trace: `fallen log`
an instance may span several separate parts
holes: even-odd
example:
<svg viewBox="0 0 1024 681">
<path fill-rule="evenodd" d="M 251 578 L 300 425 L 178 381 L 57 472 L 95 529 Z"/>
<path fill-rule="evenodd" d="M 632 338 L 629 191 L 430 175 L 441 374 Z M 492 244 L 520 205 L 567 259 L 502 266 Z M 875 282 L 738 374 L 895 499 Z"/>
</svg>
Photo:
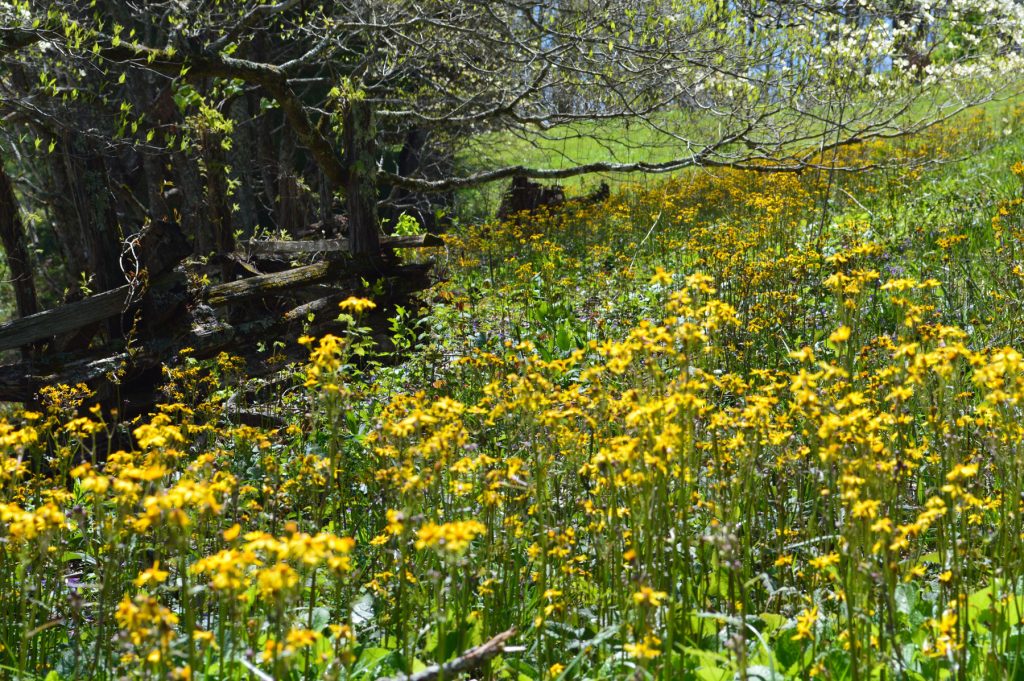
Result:
<svg viewBox="0 0 1024 681">
<path fill-rule="evenodd" d="M 337 303 L 352 292 L 360 290 L 362 280 L 383 281 L 384 286 L 378 290 L 384 301 L 429 287 L 429 263 L 402 264 L 386 250 L 380 255 L 354 257 L 345 253 L 305 266 L 218 284 L 198 290 L 189 286 L 187 275 L 180 270 L 166 271 L 168 263 L 153 264 L 165 272 L 149 280 L 148 286 L 126 286 L 0 325 L 0 350 L 26 346 L 69 333 L 86 334 L 86 329 L 117 315 L 131 312 L 132 339 L 126 342 L 111 335 L 105 348 L 81 346 L 73 352 L 55 352 L 56 341 L 51 342 L 46 355 L 27 359 L 0 367 L 0 401 L 33 402 L 42 386 L 59 383 L 84 383 L 98 390 L 100 401 L 123 400 L 128 388 L 148 394 L 159 379 L 159 366 L 187 346 L 195 348 L 194 357 L 208 357 L 223 350 L 235 351 L 278 332 L 281 328 L 307 319 L 310 313 L 331 310 L 336 317 Z M 440 243 L 436 237 L 397 237 L 391 243 L 395 249 Z M 261 305 L 237 305 L 253 298 L 265 299 Z M 160 246 L 142 252 L 160 254 Z M 229 308 L 227 314 L 214 312 L 214 308 Z"/>
<path fill-rule="evenodd" d="M 0 401 L 19 402 L 30 402 L 36 399 L 39 389 L 46 385 L 83 383 L 92 387 L 101 382 L 109 384 L 130 382 L 130 378 L 151 369 L 157 368 L 183 348 L 190 347 L 194 357 L 207 357 L 232 346 L 240 336 L 267 331 L 271 322 L 258 321 L 236 327 L 214 319 L 196 323 L 184 335 L 153 340 L 143 347 L 124 350 L 103 356 L 99 350 L 86 357 L 65 354 L 45 359 L 30 359 L 0 366 Z M 108 396 L 100 394 L 101 401 Z"/>
<path fill-rule="evenodd" d="M 149 278 L 150 286 L 146 294 L 149 299 L 144 305 L 148 311 L 159 310 L 166 314 L 183 301 L 183 288 L 176 277 L 170 276 L 171 271 L 190 250 L 176 227 L 168 223 L 158 222 L 150 225 L 126 242 L 121 261 L 122 268 L 135 279 L 135 285 L 129 284 L 90 296 L 84 299 L 0 324 L 0 351 L 21 347 L 58 336 L 58 342 L 50 350 L 64 351 L 85 348 L 94 333 L 89 328 L 128 310 L 143 294 L 145 277 Z M 162 320 L 151 314 L 153 324 L 159 324 Z"/>
<path fill-rule="evenodd" d="M 212 286 L 207 289 L 204 297 L 207 303 L 214 306 L 228 305 L 248 298 L 282 292 L 323 282 L 345 275 L 357 276 L 374 273 L 390 276 L 421 276 L 424 265 L 389 266 L 379 259 L 365 259 L 360 261 L 325 261 L 277 273 L 272 273 Z M 127 285 L 72 303 L 0 324 L 0 350 L 14 349 L 72 332 L 125 312 L 130 306 L 131 287 Z M 184 296 L 180 290 L 165 293 L 162 286 L 154 286 L 154 291 L 162 293 L 155 305 L 147 305 L 153 312 L 173 310 L 173 305 L 182 302 Z"/>
<path fill-rule="evenodd" d="M 108 356 L 73 359 L 66 362 L 54 361 L 43 363 L 33 360 L 27 360 L 7 365 L 0 366 L 0 401 L 21 402 L 33 402 L 42 386 L 60 383 L 72 385 L 80 383 L 90 385 L 99 380 L 118 373 L 130 363 L 133 367 L 150 365 L 152 359 L 149 352 L 131 352 L 125 351 Z"/>
<path fill-rule="evenodd" d="M 282 315 L 282 319 L 287 323 L 292 323 L 299 322 L 307 318 L 312 314 L 314 315 L 325 310 L 329 310 L 337 314 L 339 310 L 337 306 L 344 298 L 343 294 L 333 294 L 300 305 L 286 312 Z"/>
<path fill-rule="evenodd" d="M 288 424 L 286 420 L 276 415 L 267 412 L 241 406 L 241 394 L 236 390 L 224 403 L 224 413 L 228 420 L 236 424 L 264 428 L 285 428 Z"/>
</svg>

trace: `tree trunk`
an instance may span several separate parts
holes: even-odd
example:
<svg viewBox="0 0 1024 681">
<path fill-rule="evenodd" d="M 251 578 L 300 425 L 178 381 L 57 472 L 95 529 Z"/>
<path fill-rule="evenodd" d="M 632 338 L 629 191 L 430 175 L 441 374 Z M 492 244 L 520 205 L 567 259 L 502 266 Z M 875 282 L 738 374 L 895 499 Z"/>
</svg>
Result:
<svg viewBox="0 0 1024 681">
<path fill-rule="evenodd" d="M 225 254 L 234 250 L 234 238 L 232 225 L 230 199 L 228 195 L 228 185 L 226 153 L 222 146 L 223 138 L 221 134 L 206 132 L 201 135 L 201 141 L 204 151 L 206 171 L 206 197 L 210 234 L 202 240 L 207 251 L 212 251 L 218 254 Z"/>
<path fill-rule="evenodd" d="M 148 208 L 151 218 L 155 220 L 171 220 L 172 218 L 163 193 L 165 157 L 146 151 L 142 155 L 142 166 L 146 184 Z"/>
<path fill-rule="evenodd" d="M 277 134 L 275 127 L 281 124 L 273 110 L 261 112 L 254 122 L 256 126 L 256 141 L 255 156 L 261 178 L 261 186 L 263 197 L 261 202 L 264 207 L 267 223 L 276 225 L 278 197 L 278 177 L 280 173 L 278 166 L 279 153 L 274 143 L 274 139 Z M 255 110 L 260 111 L 257 103 Z"/>
<path fill-rule="evenodd" d="M 83 275 L 87 276 L 88 265 L 86 261 L 84 238 L 80 228 L 79 220 L 73 199 L 73 191 L 63 156 L 63 145 L 58 153 L 52 153 L 47 157 L 53 188 L 49 203 L 53 230 L 64 266 L 65 280 L 62 285 L 68 287 L 64 298 L 75 299 L 80 297 L 79 288 Z"/>
<path fill-rule="evenodd" d="M 330 235 L 330 228 L 334 220 L 333 208 L 334 198 L 333 188 L 330 181 L 322 170 L 318 169 L 316 174 L 319 200 L 319 220 L 321 224 L 321 231 L 325 234 Z"/>
<path fill-rule="evenodd" d="M 188 154 L 177 152 L 171 156 L 172 171 L 174 178 L 174 187 L 164 195 L 171 213 L 172 221 L 179 222 L 183 232 L 193 240 L 193 252 L 198 255 L 208 255 L 203 249 L 204 212 L 202 180 L 196 160 Z"/>
<path fill-rule="evenodd" d="M 95 292 L 110 290 L 124 283 L 119 264 L 121 241 L 118 219 L 108 180 L 104 158 L 91 142 L 71 136 L 66 130 L 61 136 L 58 146 L 59 152 L 53 169 L 58 190 L 57 202 L 63 204 L 59 212 L 62 218 L 58 226 L 60 237 L 73 244 L 69 257 L 69 274 L 75 276 L 84 273 L 92 279 L 91 289 Z"/>
<path fill-rule="evenodd" d="M 277 207 L 277 225 L 278 229 L 293 236 L 298 236 L 304 227 L 306 222 L 301 203 L 301 192 L 298 180 L 298 171 L 296 167 L 296 153 L 295 136 L 291 129 L 286 126 L 282 129 L 277 166 L 278 170 Z"/>
<path fill-rule="evenodd" d="M 13 187 L 0 159 L 0 237 L 10 272 L 14 291 L 17 315 L 21 318 L 38 312 L 38 301 L 27 247 L 24 227 L 21 220 L 18 206 Z"/>
<path fill-rule="evenodd" d="M 343 144 L 347 176 L 345 186 L 350 242 L 352 252 L 356 254 L 369 254 L 379 252 L 376 177 L 377 166 L 373 110 L 370 104 L 361 100 L 354 100 L 349 102 L 344 115 L 343 128 Z"/>
<path fill-rule="evenodd" d="M 251 113 L 248 97 L 240 96 L 230 104 L 230 118 L 236 122 L 231 147 L 227 156 L 230 163 L 232 177 L 237 187 L 234 198 L 238 208 L 235 217 L 235 222 L 245 238 L 251 237 L 256 227 L 260 223 L 254 189 L 257 185 L 254 175 L 253 154 L 256 144 Z"/>
</svg>

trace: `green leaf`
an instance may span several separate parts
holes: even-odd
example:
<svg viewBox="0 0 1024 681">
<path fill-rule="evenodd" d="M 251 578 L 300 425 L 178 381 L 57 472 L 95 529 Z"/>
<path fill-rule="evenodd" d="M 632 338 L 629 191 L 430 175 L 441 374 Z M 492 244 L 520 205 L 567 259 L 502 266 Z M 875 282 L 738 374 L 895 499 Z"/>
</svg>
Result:
<svg viewBox="0 0 1024 681">
<path fill-rule="evenodd" d="M 746 681 L 785 681 L 785 677 L 777 671 L 767 666 L 759 665 L 747 667 Z M 739 678 L 737 674 L 737 679 Z"/>
<path fill-rule="evenodd" d="M 320 632 L 327 627 L 330 622 L 330 612 L 328 608 L 322 607 L 317 607 L 313 609 L 311 621 L 312 623 L 311 630 Z"/>
<path fill-rule="evenodd" d="M 384 648 L 376 647 L 369 647 L 362 650 L 352 669 L 352 676 L 358 677 L 364 674 L 369 675 L 376 675 L 383 661 L 392 651 Z"/>
<path fill-rule="evenodd" d="M 556 346 L 563 352 L 568 352 L 575 344 L 572 334 L 565 324 L 560 324 L 556 336 Z"/>
<path fill-rule="evenodd" d="M 795 628 L 787 631 L 781 632 L 774 644 L 774 654 L 780 665 L 789 670 L 800 662 L 804 654 L 804 646 L 801 641 L 793 639 L 796 633 Z"/>
<path fill-rule="evenodd" d="M 696 659 L 698 666 L 695 672 L 698 678 L 704 681 L 725 681 L 733 672 L 733 668 L 729 659 L 725 656 L 715 652 L 691 647 L 684 646 L 680 649 L 686 654 Z"/>
</svg>

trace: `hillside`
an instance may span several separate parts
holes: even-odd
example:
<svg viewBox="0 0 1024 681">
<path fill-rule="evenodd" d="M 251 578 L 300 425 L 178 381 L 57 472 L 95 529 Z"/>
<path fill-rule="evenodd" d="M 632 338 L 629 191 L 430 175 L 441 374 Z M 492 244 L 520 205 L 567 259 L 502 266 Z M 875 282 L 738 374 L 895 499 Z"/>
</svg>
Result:
<svg viewBox="0 0 1024 681">
<path fill-rule="evenodd" d="M 444 278 L 422 299 L 422 310 L 398 309 L 392 321 L 392 358 L 381 356 L 361 324 L 374 302 L 354 296 L 341 304 L 341 334 L 283 340 L 308 346 L 309 360 L 265 410 L 281 427 L 234 426 L 239 394 L 260 394 L 231 357 L 181 361 L 167 371 L 166 400 L 152 417 L 117 426 L 77 387 L 48 390 L 39 410 L 15 414 L 3 425 L 0 665 L 23 678 L 80 678 L 99 667 L 145 678 L 375 678 L 416 672 L 453 658 L 468 667 L 493 656 L 479 679 L 1012 678 L 1021 673 L 1022 526 L 1016 500 L 1024 493 L 1021 426 L 1024 167 L 1024 109 L 1009 107 L 965 118 L 902 143 L 861 145 L 842 151 L 862 159 L 930 161 L 857 174 L 702 171 L 620 186 L 606 202 L 456 227 L 434 269 Z M 131 431 L 134 449 L 111 451 L 115 430 Z M 465 651 L 513 629 L 474 659 Z"/>
</svg>

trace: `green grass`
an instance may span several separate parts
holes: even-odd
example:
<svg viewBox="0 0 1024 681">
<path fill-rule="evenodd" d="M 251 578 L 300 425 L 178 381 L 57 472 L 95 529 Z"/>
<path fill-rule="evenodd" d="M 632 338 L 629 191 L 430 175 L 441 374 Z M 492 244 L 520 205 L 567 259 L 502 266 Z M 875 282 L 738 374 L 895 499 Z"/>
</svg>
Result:
<svg viewBox="0 0 1024 681">
<path fill-rule="evenodd" d="M 687 149 L 681 140 L 692 140 L 695 151 L 716 140 L 729 125 L 701 112 L 676 111 L 654 115 L 650 122 L 619 119 L 608 121 L 584 121 L 556 126 L 543 131 L 535 128 L 477 135 L 461 142 L 456 157 L 456 167 L 466 173 L 487 168 L 520 165 L 533 168 L 560 169 L 603 162 L 659 164 L 686 157 Z M 614 188 L 634 182 L 649 183 L 658 179 L 640 174 L 620 173 L 601 173 L 564 179 L 559 181 L 572 195 L 584 195 L 604 181 Z M 994 129 L 1003 130 L 1005 120 L 1022 99 L 1008 86 L 1007 94 L 956 115 L 949 123 L 954 124 L 980 112 Z M 504 183 L 459 192 L 464 212 L 479 220 L 497 208 Z M 939 117 L 946 93 L 938 92 L 926 98 L 919 98 L 910 108 L 908 117 L 917 120 Z M 746 148 L 734 143 L 723 147 L 722 154 L 742 156 Z M 801 135 L 809 134 L 814 125 L 812 120 L 801 126 Z M 700 170 L 690 169 L 668 173 L 667 177 Z M 800 145 L 795 151 L 804 152 L 807 145 Z"/>
</svg>

